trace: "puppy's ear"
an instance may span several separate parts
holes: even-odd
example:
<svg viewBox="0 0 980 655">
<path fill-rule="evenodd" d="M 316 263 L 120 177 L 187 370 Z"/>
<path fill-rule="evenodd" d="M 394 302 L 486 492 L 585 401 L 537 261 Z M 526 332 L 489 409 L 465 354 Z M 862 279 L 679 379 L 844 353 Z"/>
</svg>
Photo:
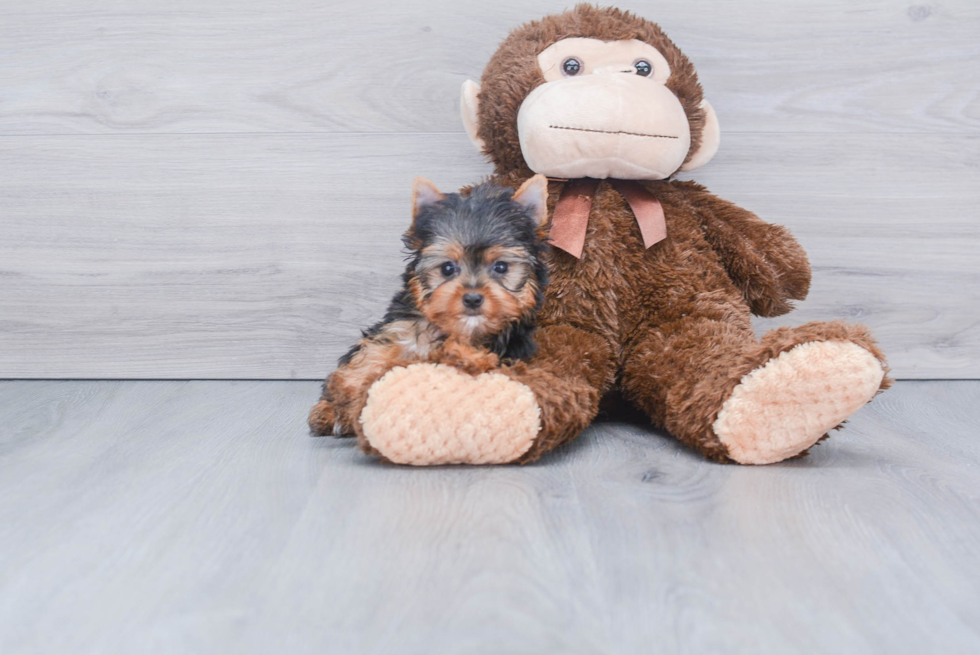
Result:
<svg viewBox="0 0 980 655">
<path fill-rule="evenodd" d="M 418 251 L 422 246 L 422 240 L 417 236 L 418 217 L 425 208 L 445 199 L 445 195 L 431 182 L 421 177 L 416 177 L 413 183 L 412 200 L 412 222 L 410 228 L 403 236 L 403 243 L 410 251 Z"/>
<path fill-rule="evenodd" d="M 537 174 L 525 182 L 515 193 L 511 199 L 529 210 L 538 226 L 542 226 L 547 219 L 548 181 L 545 175 Z"/>
<path fill-rule="evenodd" d="M 412 197 L 413 214 L 412 212 L 413 219 L 417 217 L 423 209 L 445 199 L 445 195 L 439 191 L 437 187 L 431 182 L 421 177 L 418 177 L 414 179 Z"/>
</svg>

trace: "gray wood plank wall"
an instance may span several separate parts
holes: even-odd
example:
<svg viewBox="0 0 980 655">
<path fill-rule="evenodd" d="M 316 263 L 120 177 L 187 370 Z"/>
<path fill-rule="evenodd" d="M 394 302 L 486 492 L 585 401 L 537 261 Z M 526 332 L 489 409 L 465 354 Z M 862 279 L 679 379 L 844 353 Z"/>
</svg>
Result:
<svg viewBox="0 0 980 655">
<path fill-rule="evenodd" d="M 273 2 L 96 0 L 70 5 L 52 0 L 6 0 L 0 7 L 0 377 L 171 378 L 320 378 L 363 326 L 379 317 L 400 270 L 399 235 L 407 224 L 411 178 L 422 174 L 447 189 L 477 181 L 490 170 L 463 135 L 456 97 L 462 80 L 476 78 L 500 39 L 521 22 L 563 9 L 567 2 Z M 924 6 L 894 1 L 620 2 L 663 26 L 694 61 L 723 125 L 723 146 L 715 162 L 689 176 L 774 223 L 789 225 L 809 252 L 815 273 L 812 296 L 791 315 L 758 327 L 838 317 L 872 325 L 902 378 L 980 378 L 980 4 L 966 0 Z"/>
</svg>

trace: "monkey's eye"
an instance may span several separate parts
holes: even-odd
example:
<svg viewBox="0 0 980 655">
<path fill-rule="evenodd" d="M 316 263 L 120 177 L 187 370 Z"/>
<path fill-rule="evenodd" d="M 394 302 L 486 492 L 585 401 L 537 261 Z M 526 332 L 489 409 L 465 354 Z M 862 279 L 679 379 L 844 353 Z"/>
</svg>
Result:
<svg viewBox="0 0 980 655">
<path fill-rule="evenodd" d="M 509 269 L 508 263 L 503 261 L 498 261 L 493 265 L 492 269 L 495 274 L 503 275 L 507 273 Z"/>
<path fill-rule="evenodd" d="M 578 75 L 581 71 L 582 65 L 580 61 L 574 57 L 570 57 L 563 62 L 562 69 L 566 76 L 573 76 Z"/>
<path fill-rule="evenodd" d="M 647 61 L 642 59 L 635 62 L 634 65 L 637 75 L 646 77 L 652 73 L 652 65 Z"/>
<path fill-rule="evenodd" d="M 441 273 L 444 277 L 449 278 L 456 274 L 456 266 L 454 262 L 448 261 L 441 265 L 440 270 Z"/>
</svg>

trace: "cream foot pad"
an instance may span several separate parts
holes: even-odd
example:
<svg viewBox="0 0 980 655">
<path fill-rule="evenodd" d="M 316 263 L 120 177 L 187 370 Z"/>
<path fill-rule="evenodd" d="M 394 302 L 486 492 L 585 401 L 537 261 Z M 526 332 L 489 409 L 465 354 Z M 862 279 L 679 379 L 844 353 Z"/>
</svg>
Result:
<svg viewBox="0 0 980 655">
<path fill-rule="evenodd" d="M 529 449 L 540 428 L 539 410 L 532 391 L 528 387 L 501 374 L 492 372 L 473 377 L 446 365 L 414 364 L 393 369 L 371 387 L 366 405 L 360 416 L 364 434 L 370 444 L 392 462 L 411 465 L 468 464 L 496 464 L 514 461 Z"/>
<path fill-rule="evenodd" d="M 850 342 L 825 341 L 801 344 L 783 353 L 745 376 L 725 403 L 713 426 L 714 432 L 727 448 L 732 459 L 743 464 L 766 464 L 778 462 L 801 453 L 869 401 L 878 390 L 884 375 L 880 362 L 868 351 Z"/>
</svg>

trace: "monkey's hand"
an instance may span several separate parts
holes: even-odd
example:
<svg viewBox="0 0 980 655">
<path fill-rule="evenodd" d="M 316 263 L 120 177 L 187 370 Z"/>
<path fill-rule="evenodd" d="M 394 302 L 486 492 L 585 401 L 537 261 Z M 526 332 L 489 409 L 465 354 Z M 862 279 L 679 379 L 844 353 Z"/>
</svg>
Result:
<svg viewBox="0 0 980 655">
<path fill-rule="evenodd" d="M 691 201 L 698 209 L 702 229 L 706 239 L 719 255 L 730 277 L 740 289 L 754 314 L 767 317 L 778 316 L 789 312 L 793 307 L 791 300 L 803 300 L 808 293 L 811 276 L 811 268 L 805 252 L 786 228 L 764 222 L 751 212 L 712 194 L 698 185 L 690 184 Z"/>
</svg>

